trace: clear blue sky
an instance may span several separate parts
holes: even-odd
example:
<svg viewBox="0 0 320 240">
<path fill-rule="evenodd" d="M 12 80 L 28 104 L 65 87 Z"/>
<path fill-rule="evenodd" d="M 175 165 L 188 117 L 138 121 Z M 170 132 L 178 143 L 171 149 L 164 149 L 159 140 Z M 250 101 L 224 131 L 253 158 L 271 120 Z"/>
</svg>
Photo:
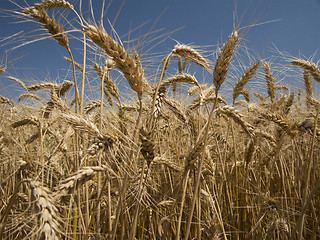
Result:
<svg viewBox="0 0 320 240">
<path fill-rule="evenodd" d="M 241 17 L 240 28 L 255 23 L 267 23 L 253 27 L 245 35 L 245 43 L 258 57 L 268 58 L 278 53 L 274 52 L 275 48 L 289 53 L 293 56 L 304 56 L 308 58 L 318 50 L 320 45 L 320 0 L 262 0 L 258 1 L 248 0 L 156 0 L 127 0 L 124 5 L 117 19 L 115 27 L 116 31 L 122 36 L 144 23 L 147 24 L 131 34 L 135 37 L 147 33 L 155 22 L 153 30 L 164 29 L 155 36 L 175 31 L 166 41 L 153 50 L 163 53 L 169 52 L 175 44 L 175 40 L 187 44 L 193 44 L 199 46 L 211 46 L 212 50 L 216 44 L 226 40 L 233 27 L 234 21 L 233 17 L 235 12 L 237 16 L 236 23 Z M 14 50 L 9 49 L 20 44 L 30 36 L 39 34 L 39 26 L 34 23 L 19 23 L 20 19 L 15 17 L 13 11 L 19 9 L 7 0 L 0 0 L 0 40 L 0 56 L 3 63 L 8 62 L 6 75 L 12 75 L 30 83 L 32 78 L 39 82 L 49 79 L 54 80 L 60 77 L 64 77 L 68 64 L 63 60 L 63 56 L 67 56 L 67 52 L 53 40 L 48 40 L 32 43 Z M 6 80 L 4 76 L 0 76 L 0 94 L 11 98 L 17 93 L 12 91 L 13 83 Z M 112 23 L 122 4 L 123 0 L 113 0 L 105 16 L 105 26 L 108 18 Z M 95 0 L 94 10 L 98 19 L 100 15 L 102 0 Z M 9 43 L 4 39 L 20 31 L 24 31 L 17 37 L 18 41 Z M 26 2 L 31 5 L 38 1 L 30 0 L 15 0 L 20 6 L 26 6 Z M 77 1 L 71 0 L 70 2 L 75 4 L 77 11 L 78 7 Z M 73 49 L 76 53 L 79 46 L 75 44 Z M 83 0 L 85 9 L 88 5 L 87 0 Z M 313 60 L 318 61 L 318 53 Z M 110 2 L 106 0 L 106 5 Z M 69 17 L 74 17 L 71 13 Z M 214 60 L 213 55 L 210 60 Z"/>
</svg>

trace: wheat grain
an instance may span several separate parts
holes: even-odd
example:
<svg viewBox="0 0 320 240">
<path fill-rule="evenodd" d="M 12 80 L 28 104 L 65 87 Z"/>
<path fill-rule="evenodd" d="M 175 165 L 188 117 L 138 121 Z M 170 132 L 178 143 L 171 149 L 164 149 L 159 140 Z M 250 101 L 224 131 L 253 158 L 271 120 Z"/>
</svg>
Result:
<svg viewBox="0 0 320 240">
<path fill-rule="evenodd" d="M 66 57 L 64 57 L 65 59 L 66 60 L 71 63 L 72 63 L 82 72 L 83 72 L 83 68 L 81 64 L 80 66 L 80 64 L 76 62 L 71 60 L 70 58 Z"/>
</svg>

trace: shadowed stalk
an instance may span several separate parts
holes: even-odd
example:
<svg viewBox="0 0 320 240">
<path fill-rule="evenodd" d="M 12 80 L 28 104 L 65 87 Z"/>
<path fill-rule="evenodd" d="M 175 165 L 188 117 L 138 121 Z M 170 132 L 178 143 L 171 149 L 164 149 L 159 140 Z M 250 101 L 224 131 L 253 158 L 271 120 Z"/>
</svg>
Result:
<svg viewBox="0 0 320 240">
<path fill-rule="evenodd" d="M 308 191 L 310 179 L 311 171 L 313 160 L 313 155 L 315 143 L 315 141 L 317 133 L 318 118 L 319 118 L 320 107 L 317 108 L 317 113 L 315 119 L 314 126 L 313 137 L 312 139 L 310 153 L 309 152 L 308 166 L 306 174 L 307 179 L 306 180 L 303 192 L 303 195 L 302 204 L 305 205 L 308 197 Z M 302 239 L 303 228 L 305 219 L 305 211 L 301 211 L 297 224 L 298 238 L 299 240 Z"/>
</svg>

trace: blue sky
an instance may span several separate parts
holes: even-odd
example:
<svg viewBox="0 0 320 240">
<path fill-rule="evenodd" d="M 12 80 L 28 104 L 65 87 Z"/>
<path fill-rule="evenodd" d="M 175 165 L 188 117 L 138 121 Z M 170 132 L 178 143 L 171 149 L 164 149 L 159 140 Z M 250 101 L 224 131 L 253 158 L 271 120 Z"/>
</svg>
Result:
<svg viewBox="0 0 320 240">
<path fill-rule="evenodd" d="M 288 53 L 293 56 L 308 58 L 315 53 L 314 61 L 318 61 L 319 54 L 315 54 L 318 50 L 320 45 L 320 0 L 262 0 L 258 1 L 246 0 L 160 0 L 127 0 L 121 8 L 123 0 L 113 0 L 105 15 L 104 22 L 108 27 L 108 18 L 112 23 L 121 7 L 120 12 L 115 25 L 115 29 L 124 40 L 128 39 L 127 32 L 140 26 L 144 25 L 130 34 L 131 39 L 151 31 L 160 30 L 152 37 L 161 36 L 147 47 L 150 47 L 165 39 L 151 51 L 161 53 L 168 53 L 175 44 L 175 40 L 186 44 L 190 44 L 214 51 L 217 44 L 225 41 L 234 27 L 234 15 L 241 28 L 255 23 L 257 25 L 247 30 L 243 42 L 257 58 L 255 59 L 273 57 L 280 54 L 275 49 Z M 35 38 L 44 32 L 38 31 L 40 27 L 35 23 L 20 21 L 13 12 L 19 8 L 7 0 L 0 0 L 0 41 L 0 54 L 1 64 L 8 62 L 7 71 L 0 79 L 0 94 L 8 97 L 12 97 L 23 92 L 16 93 L 12 88 L 15 84 L 5 79 L 5 75 L 15 76 L 28 83 L 50 80 L 64 79 L 73 80 L 66 74 L 68 64 L 62 58 L 67 55 L 66 51 L 53 40 L 40 41 L 12 50 L 12 48 L 24 42 L 31 37 Z M 102 0 L 94 0 L 94 12 L 97 20 L 100 16 Z M 26 6 L 26 2 L 31 5 L 38 1 L 30 0 L 15 0 L 16 3 L 22 6 Z M 72 47 L 76 56 L 80 57 L 77 52 L 81 46 L 76 41 L 72 41 Z M 18 38 L 23 40 L 9 42 L 6 38 L 18 32 Z M 209 60 L 214 61 L 214 54 L 207 53 Z M 87 0 L 83 0 L 83 9 L 87 8 L 88 4 Z M 71 0 L 75 5 L 78 11 L 78 5 L 76 1 Z M 169 38 L 165 38 L 167 33 L 171 33 Z M 72 18 L 73 14 L 69 14 L 68 20 Z"/>
</svg>

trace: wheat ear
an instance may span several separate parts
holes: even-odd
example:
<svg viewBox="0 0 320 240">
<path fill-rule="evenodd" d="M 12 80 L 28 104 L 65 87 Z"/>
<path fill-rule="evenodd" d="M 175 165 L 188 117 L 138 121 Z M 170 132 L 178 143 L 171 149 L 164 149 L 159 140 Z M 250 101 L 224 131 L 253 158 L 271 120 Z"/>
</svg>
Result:
<svg viewBox="0 0 320 240">
<path fill-rule="evenodd" d="M 233 119 L 236 123 L 240 125 L 246 133 L 250 136 L 253 134 L 253 130 L 254 130 L 253 126 L 244 120 L 243 119 L 243 115 L 237 110 L 233 107 L 229 106 L 225 106 L 216 110 L 219 112 L 226 115 L 227 116 Z"/>
<path fill-rule="evenodd" d="M 67 113 L 63 113 L 60 115 L 62 119 L 69 123 L 69 124 L 73 126 L 73 128 L 78 129 L 82 131 L 84 131 L 101 138 L 103 137 L 96 125 L 90 121 L 87 120 L 80 116 L 74 115 L 76 114 Z"/>
<path fill-rule="evenodd" d="M 242 92 L 244 87 L 247 83 L 253 76 L 259 67 L 260 63 L 260 61 L 256 63 L 249 67 L 237 82 L 234 87 L 233 92 L 233 101 L 234 103 L 236 99 Z"/>
<path fill-rule="evenodd" d="M 160 87 L 164 87 L 170 85 L 178 83 L 182 83 L 182 82 L 190 84 L 194 84 L 198 86 L 199 85 L 197 79 L 193 76 L 189 74 L 184 73 L 182 74 L 176 75 L 167 79 L 162 81 Z"/>
<path fill-rule="evenodd" d="M 61 8 L 68 9 L 72 11 L 74 11 L 74 6 L 70 3 L 68 1 L 62 0 L 42 0 L 42 2 L 40 3 L 35 3 L 34 6 L 37 9 L 49 10 L 53 8 Z"/>
<path fill-rule="evenodd" d="M 217 92 L 220 88 L 226 77 L 227 72 L 229 68 L 229 65 L 231 61 L 231 58 L 233 54 L 239 40 L 238 32 L 235 29 L 230 35 L 227 41 L 223 47 L 216 61 L 213 73 L 214 80 L 213 81 L 215 87 Z"/>
<path fill-rule="evenodd" d="M 137 59 L 132 58 L 123 47 L 110 36 L 104 29 L 91 25 L 87 24 L 86 26 L 82 26 L 85 30 L 85 34 L 95 43 L 99 46 L 112 58 L 115 63 L 116 67 L 121 71 L 131 87 L 138 95 L 139 99 L 141 99 L 143 92 L 143 84 L 142 84 L 144 76 L 144 71 L 140 63 L 135 60 Z"/>
<path fill-rule="evenodd" d="M 265 70 L 265 76 L 267 84 L 267 91 L 270 98 L 272 103 L 275 97 L 275 84 L 273 76 L 271 73 L 270 67 L 268 63 L 267 62 L 263 62 L 264 72 Z"/>
<path fill-rule="evenodd" d="M 176 46 L 175 44 L 173 51 L 172 49 L 172 53 L 176 54 L 195 63 L 199 65 L 208 71 L 209 71 L 209 65 L 207 60 L 197 51 L 193 48 L 189 46 L 182 44 L 177 44 Z M 179 68 L 182 73 L 182 68 L 182 64 L 178 64 L 181 65 Z"/>
<path fill-rule="evenodd" d="M 16 82 L 17 83 L 21 86 L 26 90 L 27 90 L 27 88 L 23 82 L 19 79 L 11 76 L 8 76 L 6 77 L 12 81 Z"/>
<path fill-rule="evenodd" d="M 26 125 L 30 125 L 39 126 L 39 120 L 35 118 L 25 118 L 25 119 L 12 123 L 11 127 L 14 128 L 15 128 Z"/>
<path fill-rule="evenodd" d="M 108 92 L 119 101 L 119 94 L 117 86 L 115 84 L 106 73 L 106 69 L 108 72 L 109 67 L 106 67 L 105 71 L 99 64 L 95 63 L 94 64 L 94 69 L 98 75 L 102 82 L 103 81 L 105 83 L 105 87 L 106 87 Z"/>
<path fill-rule="evenodd" d="M 65 96 L 65 94 L 70 88 L 70 87 L 74 85 L 75 84 L 69 81 L 64 81 L 66 82 L 62 83 L 56 91 L 57 96 Z"/>
<path fill-rule="evenodd" d="M 38 20 L 47 30 L 58 43 L 62 46 L 68 50 L 69 50 L 69 42 L 66 34 L 63 29 L 63 27 L 56 22 L 53 16 L 51 19 L 46 12 L 45 10 L 46 9 L 33 7 L 23 8 L 22 12 L 27 15 L 31 16 L 33 18 Z"/>
<path fill-rule="evenodd" d="M 25 94 L 21 94 L 18 99 L 18 102 L 22 100 L 22 99 L 29 98 L 39 101 L 41 101 L 41 98 L 38 96 L 34 94 L 30 93 L 23 93 Z"/>
<path fill-rule="evenodd" d="M 47 82 L 43 83 L 37 84 L 27 87 L 28 92 L 29 91 L 34 91 L 46 89 L 52 90 L 56 90 L 60 88 L 60 86 L 56 83 Z"/>
<path fill-rule="evenodd" d="M 291 62 L 292 65 L 301 67 L 305 69 L 306 70 L 308 70 L 313 77 L 317 82 L 320 82 L 320 72 L 319 68 L 315 63 L 300 59 L 296 59 Z"/>
<path fill-rule="evenodd" d="M 0 103 L 7 104 L 11 106 L 12 109 L 14 106 L 13 102 L 9 99 L 0 95 Z"/>
<path fill-rule="evenodd" d="M 38 220 L 39 224 L 38 228 L 39 234 L 38 239 L 50 239 L 54 240 L 59 239 L 58 237 L 59 229 L 58 210 L 55 206 L 55 202 L 51 192 L 48 188 L 41 186 L 41 183 L 34 181 L 30 181 L 31 192 L 36 208 L 36 213 L 38 216 Z"/>
<path fill-rule="evenodd" d="M 86 182 L 93 178 L 95 174 L 95 172 L 100 171 L 105 171 L 106 169 L 107 168 L 96 166 L 92 166 L 88 167 L 83 167 L 75 173 L 73 174 L 69 177 L 60 182 L 60 183 L 57 188 L 57 189 L 60 193 L 63 191 L 70 193 L 81 186 Z"/>
</svg>

